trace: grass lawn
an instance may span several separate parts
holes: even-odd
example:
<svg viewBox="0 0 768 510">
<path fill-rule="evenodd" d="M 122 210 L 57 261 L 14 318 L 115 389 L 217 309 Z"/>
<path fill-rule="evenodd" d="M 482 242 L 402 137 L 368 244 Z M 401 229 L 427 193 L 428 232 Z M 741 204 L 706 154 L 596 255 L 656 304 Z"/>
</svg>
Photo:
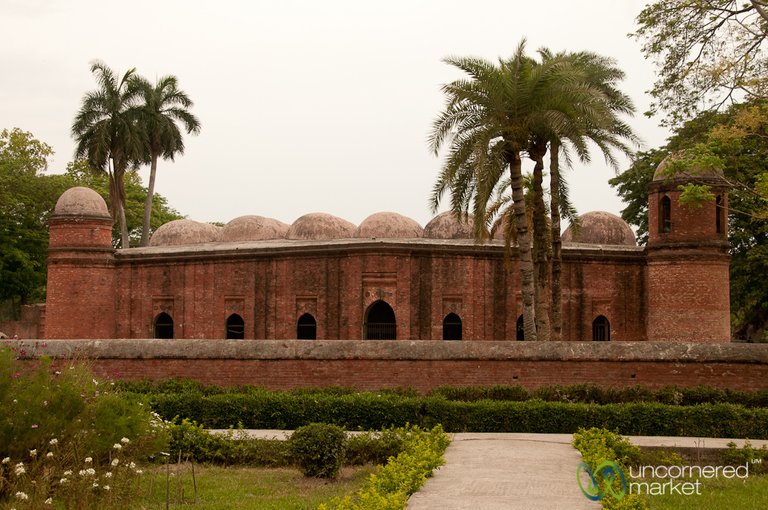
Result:
<svg viewBox="0 0 768 510">
<path fill-rule="evenodd" d="M 747 480 L 735 479 L 702 480 L 701 495 L 679 495 L 649 496 L 648 499 L 652 510 L 718 510 L 763 509 L 768 508 L 768 475 L 750 476 Z"/>
<path fill-rule="evenodd" d="M 294 510 L 314 509 L 321 503 L 335 496 L 342 496 L 353 492 L 362 486 L 369 474 L 373 472 L 376 466 L 348 467 L 343 468 L 338 479 L 332 481 L 306 478 L 297 470 L 289 468 L 228 468 L 194 465 L 197 488 L 197 501 L 195 503 L 191 465 L 178 467 L 171 465 L 169 508 L 187 508 L 197 510 Z M 166 509 L 166 468 L 158 468 L 145 482 L 145 494 L 150 494 L 149 498 L 145 497 L 137 509 Z"/>
</svg>

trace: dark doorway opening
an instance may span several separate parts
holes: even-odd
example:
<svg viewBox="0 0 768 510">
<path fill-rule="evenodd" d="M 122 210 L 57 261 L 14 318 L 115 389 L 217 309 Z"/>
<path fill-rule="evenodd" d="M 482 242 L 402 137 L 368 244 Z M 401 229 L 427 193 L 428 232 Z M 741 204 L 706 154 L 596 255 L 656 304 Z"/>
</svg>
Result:
<svg viewBox="0 0 768 510">
<path fill-rule="evenodd" d="M 610 323 L 605 316 L 599 315 L 593 322 L 592 328 L 593 336 L 593 341 L 610 341 Z"/>
<path fill-rule="evenodd" d="M 462 340 L 462 322 L 460 317 L 454 313 L 450 313 L 443 319 L 443 340 Z"/>
<path fill-rule="evenodd" d="M 154 323 L 154 338 L 161 339 L 174 339 L 174 323 L 172 318 L 169 314 L 162 312 L 156 316 Z"/>
<path fill-rule="evenodd" d="M 524 341 L 525 339 L 524 320 L 524 316 L 520 315 L 516 322 L 516 341 Z"/>
<path fill-rule="evenodd" d="M 297 324 L 297 339 L 304 340 L 315 340 L 317 335 L 316 328 L 317 324 L 315 319 L 310 313 L 306 313 L 299 317 Z"/>
<path fill-rule="evenodd" d="M 383 301 L 379 300 L 372 304 L 367 311 L 364 324 L 364 339 L 369 340 L 392 340 L 396 339 L 396 321 L 395 314 L 390 305 Z"/>
<path fill-rule="evenodd" d="M 227 318 L 226 325 L 226 339 L 244 339 L 244 321 L 240 315 L 236 314 L 232 314 Z"/>
</svg>

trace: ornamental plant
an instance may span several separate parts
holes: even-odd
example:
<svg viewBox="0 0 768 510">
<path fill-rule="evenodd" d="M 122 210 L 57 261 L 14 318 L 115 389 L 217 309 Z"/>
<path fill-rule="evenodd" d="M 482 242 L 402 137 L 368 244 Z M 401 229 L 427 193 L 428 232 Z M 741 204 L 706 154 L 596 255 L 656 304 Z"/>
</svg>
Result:
<svg viewBox="0 0 768 510">
<path fill-rule="evenodd" d="M 97 379 L 82 361 L 68 360 L 56 365 L 46 358 L 30 359 L 21 343 L 12 343 L 0 348 L 0 405 L 4 411 L 0 418 L 0 506 L 19 510 L 52 507 L 87 509 L 106 509 L 122 507 L 137 497 L 138 479 L 143 472 L 140 464 L 167 446 L 165 423 L 135 395 L 124 394 L 114 390 L 112 384 Z"/>
</svg>

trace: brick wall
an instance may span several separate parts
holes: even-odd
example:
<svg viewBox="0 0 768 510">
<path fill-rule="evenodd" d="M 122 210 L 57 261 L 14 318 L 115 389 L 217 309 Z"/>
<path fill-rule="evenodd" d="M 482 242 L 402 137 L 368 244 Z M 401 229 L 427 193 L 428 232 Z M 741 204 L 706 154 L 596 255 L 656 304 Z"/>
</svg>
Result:
<svg viewBox="0 0 768 510">
<path fill-rule="evenodd" d="M 768 344 L 708 344 L 665 342 L 631 342 L 609 343 L 575 342 L 528 343 L 522 342 L 342 341 L 109 340 L 97 341 L 71 340 L 51 340 L 44 344 L 27 342 L 24 349 L 32 356 L 42 353 L 52 356 L 60 363 L 73 356 L 90 358 L 94 371 L 104 377 L 134 379 L 190 378 L 221 385 L 253 384 L 271 389 L 284 389 L 335 385 L 368 389 L 409 386 L 424 392 L 441 385 L 474 385 L 519 384 L 531 389 L 546 384 L 593 383 L 608 386 L 626 386 L 638 384 L 650 387 L 703 385 L 742 390 L 768 389 Z"/>
</svg>

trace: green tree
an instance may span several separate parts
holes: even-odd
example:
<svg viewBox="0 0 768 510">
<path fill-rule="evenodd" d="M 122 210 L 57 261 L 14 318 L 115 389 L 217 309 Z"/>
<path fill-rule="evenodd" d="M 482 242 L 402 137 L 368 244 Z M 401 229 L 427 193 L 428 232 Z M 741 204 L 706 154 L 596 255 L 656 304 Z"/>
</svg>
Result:
<svg viewBox="0 0 768 510">
<path fill-rule="evenodd" d="M 126 200 L 125 212 L 128 235 L 128 245 L 134 247 L 140 245 L 140 239 L 143 231 L 144 207 L 148 194 L 148 189 L 142 185 L 141 178 L 136 169 L 128 169 L 124 177 Z M 80 160 L 68 164 L 66 175 L 71 186 L 85 186 L 95 190 L 107 201 L 109 197 L 109 178 L 104 173 L 96 174 L 92 172 L 87 162 Z M 150 228 L 150 234 L 163 224 L 173 220 L 184 218 L 180 213 L 168 205 L 167 199 L 161 194 L 155 193 L 153 197 L 152 206 L 154 213 L 151 219 Z M 121 237 L 119 226 L 115 225 L 113 232 L 113 245 L 116 247 L 120 245 Z"/>
<path fill-rule="evenodd" d="M 768 167 L 768 115 L 756 113 L 766 107 L 760 102 L 742 105 L 735 105 L 723 112 L 707 111 L 680 126 L 664 147 L 638 153 L 629 169 L 610 181 L 628 206 L 622 212 L 622 218 L 638 227 L 638 240 L 644 244 L 647 240 L 647 187 L 659 163 L 666 157 L 683 149 L 693 153 L 694 162 L 698 155 L 707 159 L 716 158 L 731 186 L 729 197 L 729 240 L 731 244 L 730 287 L 732 328 L 737 339 L 759 340 L 768 327 L 768 288 L 763 283 L 768 277 L 768 217 L 765 213 L 768 201 L 757 191 Z"/>
<path fill-rule="evenodd" d="M 444 193 L 450 192 L 453 212 L 458 215 L 466 215 L 471 207 L 474 215 L 476 238 L 482 239 L 487 235 L 488 205 L 499 193 L 505 170 L 509 170 L 519 262 L 526 340 L 538 340 L 537 325 L 546 336 L 546 323 L 537 321 L 538 310 L 534 307 L 534 268 L 523 187 L 522 164 L 523 152 L 539 163 L 546 151 L 546 144 L 551 137 L 580 139 L 575 134 L 583 131 L 585 122 L 601 122 L 609 116 L 602 93 L 585 83 L 579 70 L 558 59 L 539 62 L 525 55 L 523 42 L 512 57 L 506 60 L 500 59 L 498 65 L 478 58 L 449 58 L 444 61 L 466 73 L 470 78 L 453 81 L 442 88 L 447 97 L 446 107 L 434 122 L 429 142 L 436 156 L 445 144 L 451 147 L 432 193 L 431 206 L 436 210 Z"/>
<path fill-rule="evenodd" d="M 121 235 L 121 246 L 127 249 L 129 236 L 126 222 L 125 211 L 126 198 L 124 176 L 129 167 L 138 163 L 146 152 L 146 139 L 137 120 L 137 103 L 140 97 L 140 90 L 133 79 L 136 69 L 130 69 L 119 80 L 114 72 L 102 62 L 92 63 L 91 71 L 95 76 L 99 86 L 96 90 L 86 93 L 71 128 L 72 135 L 77 143 L 75 154 L 76 159 L 86 159 L 93 171 L 105 173 L 109 178 L 109 200 L 112 216 L 119 222 Z"/>
<path fill-rule="evenodd" d="M 717 109 L 730 103 L 748 99 L 765 98 L 768 93 L 768 81 L 766 77 L 768 61 L 763 44 L 768 33 L 768 2 L 761 0 L 657 0 L 648 4 L 637 17 L 638 30 L 632 35 L 643 41 L 643 51 L 646 57 L 655 61 L 659 70 L 657 79 L 651 91 L 654 100 L 649 113 L 665 112 L 671 125 L 693 117 L 700 111 L 713 108 Z"/>
<path fill-rule="evenodd" d="M 158 158 L 174 161 L 175 154 L 184 155 L 184 141 L 177 122 L 181 123 L 188 134 L 198 134 L 200 130 L 199 120 L 188 110 L 194 105 L 186 93 L 178 88 L 178 79 L 174 76 L 164 76 L 158 80 L 154 86 L 142 77 L 136 77 L 136 83 L 141 91 L 144 103 L 140 110 L 140 121 L 148 141 L 146 158 L 150 165 L 150 172 L 148 190 L 145 206 L 140 246 L 148 246 Z"/>
<path fill-rule="evenodd" d="M 51 147 L 35 138 L 31 133 L 15 128 L 0 132 L 0 247 L 0 300 L 9 300 L 22 304 L 44 298 L 48 241 L 48 218 L 54 207 L 59 195 L 68 187 L 62 176 L 44 174 L 49 158 L 53 153 Z"/>
</svg>

